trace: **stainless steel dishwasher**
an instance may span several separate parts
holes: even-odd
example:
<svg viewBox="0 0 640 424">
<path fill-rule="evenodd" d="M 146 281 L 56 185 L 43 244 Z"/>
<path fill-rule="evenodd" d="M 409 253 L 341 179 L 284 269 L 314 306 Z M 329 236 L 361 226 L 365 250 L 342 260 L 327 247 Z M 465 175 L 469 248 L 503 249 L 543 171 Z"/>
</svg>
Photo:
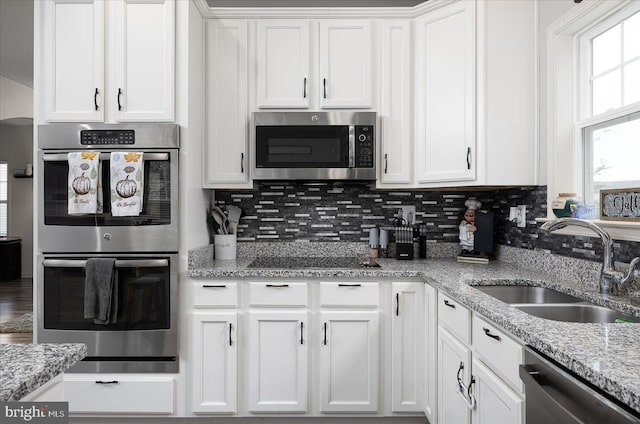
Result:
<svg viewBox="0 0 640 424">
<path fill-rule="evenodd" d="M 525 362 L 520 367 L 520 376 L 525 385 L 526 403 L 526 424 L 617 424 L 640 423 L 640 414 L 629 411 L 610 400 L 602 393 L 594 389 L 528 346 L 525 349 Z"/>
</svg>

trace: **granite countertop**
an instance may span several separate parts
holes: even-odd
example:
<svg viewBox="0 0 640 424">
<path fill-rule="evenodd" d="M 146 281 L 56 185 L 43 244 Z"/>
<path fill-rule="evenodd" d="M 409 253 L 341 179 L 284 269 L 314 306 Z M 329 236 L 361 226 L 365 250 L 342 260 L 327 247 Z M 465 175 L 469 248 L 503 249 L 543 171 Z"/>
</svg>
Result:
<svg viewBox="0 0 640 424">
<path fill-rule="evenodd" d="M 589 324 L 554 321 L 535 317 L 477 290 L 473 285 L 506 284 L 533 285 L 552 288 L 598 304 L 620 310 L 631 315 L 640 316 L 640 308 L 633 306 L 627 298 L 619 297 L 604 298 L 598 294 L 596 286 L 580 282 L 576 272 L 564 272 L 542 264 L 535 270 L 508 263 L 496 261 L 487 265 L 459 263 L 452 259 L 425 259 L 409 261 L 399 261 L 392 259 L 376 259 L 381 268 L 331 269 L 318 268 L 300 269 L 274 269 L 246 268 L 255 258 L 239 258 L 233 261 L 210 261 L 191 266 L 185 275 L 195 278 L 363 278 L 420 278 L 506 330 L 527 344 L 537 349 L 599 388 L 636 410 L 640 412 L 640 323 Z M 557 275 L 568 275 L 564 279 Z"/>
<path fill-rule="evenodd" d="M 2 361 L 0 365 L 0 401 L 18 401 L 73 365 L 86 356 L 87 350 L 86 345 L 82 344 L 0 344 L 0 357 Z"/>
</svg>

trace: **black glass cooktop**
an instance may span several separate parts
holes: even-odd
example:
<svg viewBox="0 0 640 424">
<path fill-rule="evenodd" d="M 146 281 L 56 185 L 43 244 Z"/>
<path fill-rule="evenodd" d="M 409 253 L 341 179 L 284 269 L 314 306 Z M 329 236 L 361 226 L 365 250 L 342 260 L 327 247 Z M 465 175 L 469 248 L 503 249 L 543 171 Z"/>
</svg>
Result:
<svg viewBox="0 0 640 424">
<path fill-rule="evenodd" d="M 355 257 L 260 257 L 251 262 L 247 268 L 275 268 L 286 269 L 309 268 L 354 268 L 377 267 L 381 266 L 372 260 Z"/>
</svg>

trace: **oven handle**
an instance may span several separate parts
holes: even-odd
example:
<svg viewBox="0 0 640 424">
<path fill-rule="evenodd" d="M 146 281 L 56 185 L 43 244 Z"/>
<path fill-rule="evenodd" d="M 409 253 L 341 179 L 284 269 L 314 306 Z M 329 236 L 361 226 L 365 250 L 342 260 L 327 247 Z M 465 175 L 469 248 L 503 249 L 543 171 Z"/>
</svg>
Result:
<svg viewBox="0 0 640 424">
<path fill-rule="evenodd" d="M 168 259 L 134 259 L 130 260 L 115 260 L 115 267 L 120 268 L 132 268 L 155 267 L 166 267 L 170 264 Z M 44 259 L 42 263 L 44 267 L 73 268 L 85 268 L 87 260 L 59 259 Z"/>
<path fill-rule="evenodd" d="M 169 153 L 159 153 L 153 152 L 149 153 L 145 152 L 143 157 L 145 161 L 165 161 L 169 160 Z M 43 161 L 47 162 L 50 161 L 67 161 L 69 156 L 65 153 L 57 153 L 55 154 L 43 154 Z M 102 152 L 100 155 L 100 160 L 110 160 L 110 153 L 106 152 Z"/>
</svg>

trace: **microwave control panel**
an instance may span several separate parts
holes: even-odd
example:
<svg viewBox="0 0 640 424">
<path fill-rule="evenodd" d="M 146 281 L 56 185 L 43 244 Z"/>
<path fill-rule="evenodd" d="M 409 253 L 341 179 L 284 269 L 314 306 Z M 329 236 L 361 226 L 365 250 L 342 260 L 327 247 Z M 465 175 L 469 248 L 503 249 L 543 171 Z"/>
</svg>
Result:
<svg viewBox="0 0 640 424">
<path fill-rule="evenodd" d="M 374 126 L 355 126 L 356 147 L 355 156 L 355 168 L 372 168 L 374 165 Z"/>
</svg>

